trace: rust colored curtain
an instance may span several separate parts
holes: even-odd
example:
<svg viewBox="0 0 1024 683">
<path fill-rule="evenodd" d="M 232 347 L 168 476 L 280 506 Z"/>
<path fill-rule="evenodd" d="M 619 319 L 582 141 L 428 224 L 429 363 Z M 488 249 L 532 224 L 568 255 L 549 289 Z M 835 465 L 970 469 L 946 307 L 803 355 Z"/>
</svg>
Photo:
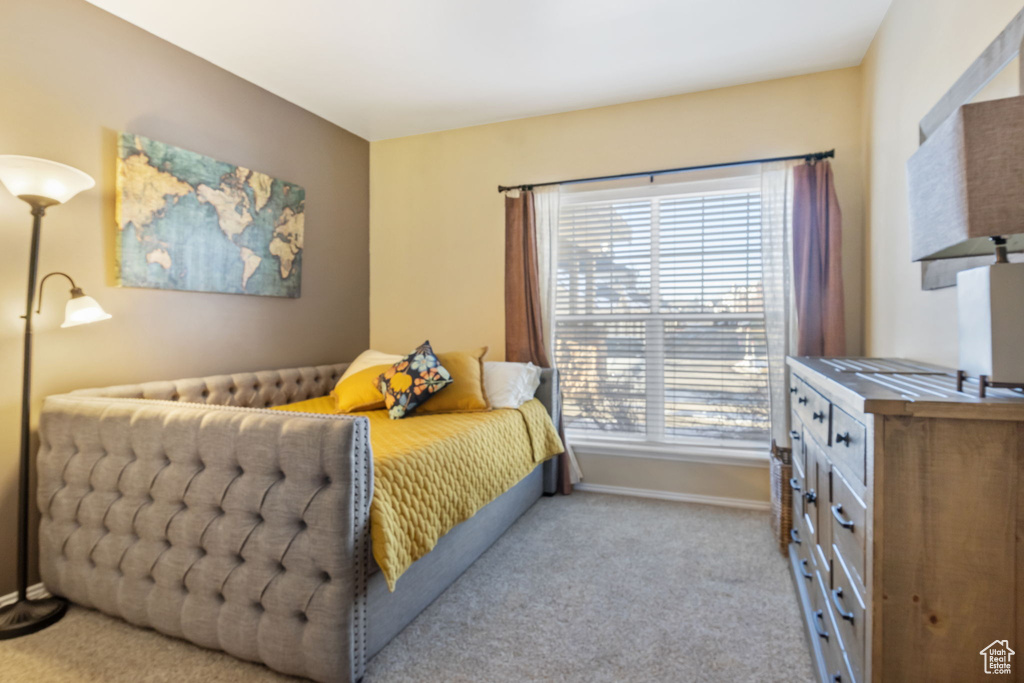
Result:
<svg viewBox="0 0 1024 683">
<path fill-rule="evenodd" d="M 521 191 L 518 197 L 505 196 L 506 233 L 505 250 L 505 336 L 506 360 L 513 362 L 531 362 L 538 366 L 548 368 L 551 364 L 544 347 L 538 268 L 534 204 L 532 191 Z"/>
<path fill-rule="evenodd" d="M 797 354 L 803 356 L 845 356 L 844 303 L 841 260 L 842 252 L 842 217 L 834 187 L 832 168 L 830 162 L 822 160 L 797 166 L 793 169 L 794 177 L 792 230 L 793 242 L 793 282 L 797 319 Z"/>
<path fill-rule="evenodd" d="M 533 193 L 522 190 L 516 198 L 506 193 L 505 200 L 506 231 L 505 236 L 505 332 L 506 361 L 529 363 L 549 369 L 552 365 L 545 349 L 538 269 L 537 239 Z M 559 456 L 559 491 L 564 494 L 572 493 L 572 485 L 569 474 L 568 456 L 564 453 Z M 562 420 L 558 419 L 559 434 L 565 444 Z"/>
</svg>

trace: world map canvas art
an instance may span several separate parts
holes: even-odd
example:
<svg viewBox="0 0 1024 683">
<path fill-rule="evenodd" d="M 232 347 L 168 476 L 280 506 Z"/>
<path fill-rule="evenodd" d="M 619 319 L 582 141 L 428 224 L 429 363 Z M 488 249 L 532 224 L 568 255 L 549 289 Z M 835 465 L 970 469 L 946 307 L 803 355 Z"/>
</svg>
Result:
<svg viewBox="0 0 1024 683">
<path fill-rule="evenodd" d="M 121 286 L 298 298 L 301 291 L 305 189 L 261 173 L 136 135 L 120 133 L 118 145 L 117 176 L 117 216 Z"/>
</svg>

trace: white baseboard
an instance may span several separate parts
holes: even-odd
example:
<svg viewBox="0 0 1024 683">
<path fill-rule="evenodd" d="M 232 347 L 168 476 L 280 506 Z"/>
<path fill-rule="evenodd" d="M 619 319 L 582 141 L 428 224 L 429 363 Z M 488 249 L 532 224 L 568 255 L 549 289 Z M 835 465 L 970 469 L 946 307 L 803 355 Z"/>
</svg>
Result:
<svg viewBox="0 0 1024 683">
<path fill-rule="evenodd" d="M 26 596 L 30 599 L 38 599 L 51 596 L 41 582 L 28 587 Z M 0 607 L 4 607 L 17 601 L 17 592 L 13 592 L 6 595 L 0 596 Z"/>
<path fill-rule="evenodd" d="M 698 494 L 673 492 L 648 489 L 644 489 L 580 482 L 574 486 L 574 490 L 599 493 L 686 502 L 761 511 L 770 511 L 770 503 L 766 501 L 710 496 Z"/>
</svg>

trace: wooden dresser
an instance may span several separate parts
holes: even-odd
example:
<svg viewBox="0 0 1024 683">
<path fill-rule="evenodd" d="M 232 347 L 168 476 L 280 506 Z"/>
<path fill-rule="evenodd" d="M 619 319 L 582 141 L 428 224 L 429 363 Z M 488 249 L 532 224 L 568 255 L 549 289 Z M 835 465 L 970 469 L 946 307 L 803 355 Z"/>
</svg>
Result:
<svg viewBox="0 0 1024 683">
<path fill-rule="evenodd" d="M 989 390 L 987 399 L 977 399 L 977 383 L 969 382 L 959 394 L 953 371 L 922 363 L 887 359 L 790 359 L 792 416 L 794 529 L 789 554 L 817 676 L 828 682 L 989 681 L 981 651 L 994 641 L 1004 641 L 1024 654 L 1024 559 L 1024 395 L 1007 390 Z M 1024 680 L 1024 662 L 1010 657 L 1012 673 L 996 680 Z"/>
</svg>

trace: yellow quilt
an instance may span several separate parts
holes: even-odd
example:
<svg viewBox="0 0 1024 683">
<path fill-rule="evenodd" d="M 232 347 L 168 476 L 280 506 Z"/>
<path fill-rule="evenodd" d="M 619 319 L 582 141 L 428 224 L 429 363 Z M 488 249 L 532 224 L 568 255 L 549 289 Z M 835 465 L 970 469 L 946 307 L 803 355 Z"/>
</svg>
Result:
<svg viewBox="0 0 1024 683">
<path fill-rule="evenodd" d="M 371 527 L 373 555 L 391 590 L 396 581 L 413 562 L 428 553 L 443 535 L 523 479 L 537 464 L 564 450 L 550 417 L 539 400 L 533 399 L 518 409 L 416 416 L 392 421 L 384 410 L 356 413 L 369 418 L 374 470 L 374 492 L 371 504 Z M 279 407 L 279 410 L 336 414 L 332 395 Z"/>
</svg>

